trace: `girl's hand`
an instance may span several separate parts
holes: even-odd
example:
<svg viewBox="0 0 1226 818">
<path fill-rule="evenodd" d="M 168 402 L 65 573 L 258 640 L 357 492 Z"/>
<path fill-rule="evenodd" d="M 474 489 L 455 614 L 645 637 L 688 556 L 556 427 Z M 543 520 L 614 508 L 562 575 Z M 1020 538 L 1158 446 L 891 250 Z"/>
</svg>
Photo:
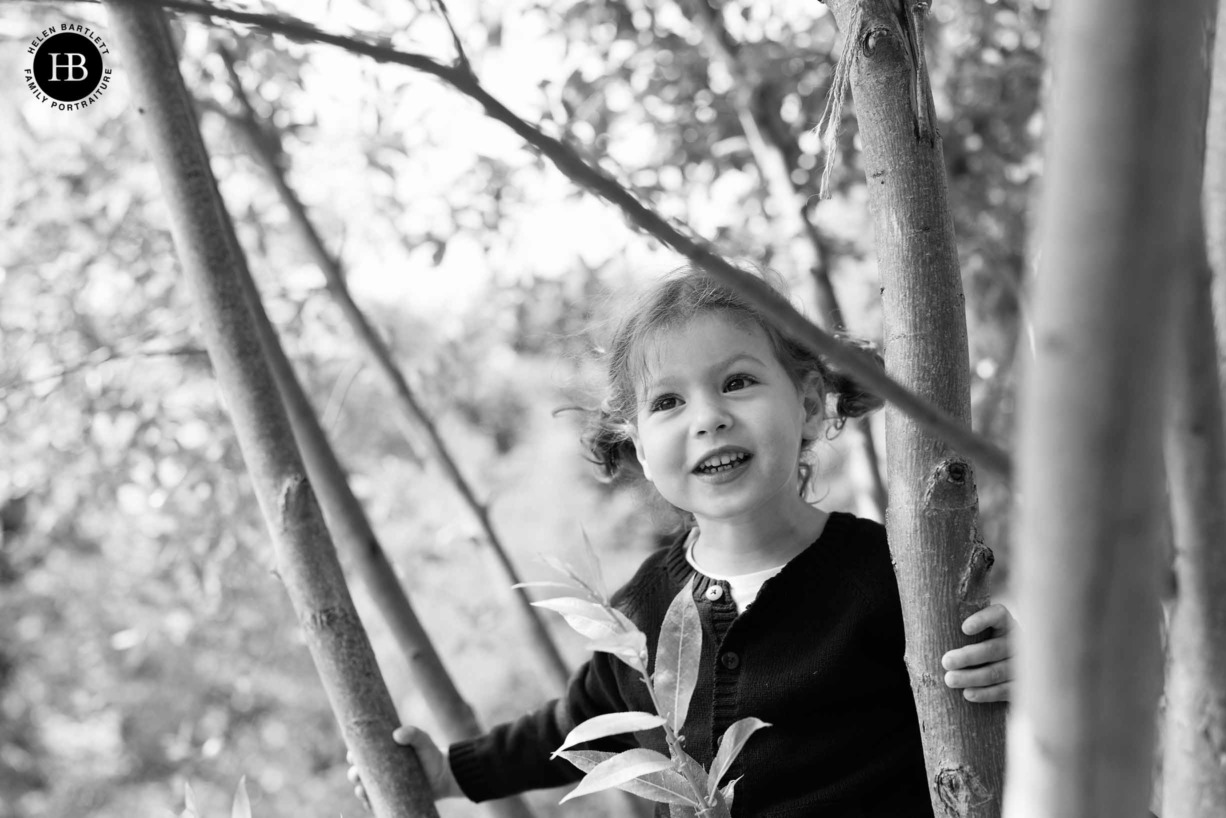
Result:
<svg viewBox="0 0 1226 818">
<path fill-rule="evenodd" d="M 990 630 L 990 638 L 978 643 L 948 651 L 942 658 L 942 666 L 946 671 L 944 681 L 948 687 L 963 690 L 964 697 L 969 701 L 981 703 L 1009 701 L 1012 675 L 1011 662 L 1012 651 L 1009 634 L 1016 624 L 1005 606 L 997 602 L 969 616 L 962 624 L 962 631 L 969 636 Z"/>
<path fill-rule="evenodd" d="M 403 724 L 392 733 L 395 743 L 413 748 L 421 764 L 435 800 L 450 797 L 463 797 L 463 793 L 453 775 L 447 758 L 439 749 L 428 734 L 418 728 Z M 345 758 L 350 765 L 346 776 L 354 786 L 354 793 L 369 811 L 370 805 L 351 752 Z"/>
</svg>

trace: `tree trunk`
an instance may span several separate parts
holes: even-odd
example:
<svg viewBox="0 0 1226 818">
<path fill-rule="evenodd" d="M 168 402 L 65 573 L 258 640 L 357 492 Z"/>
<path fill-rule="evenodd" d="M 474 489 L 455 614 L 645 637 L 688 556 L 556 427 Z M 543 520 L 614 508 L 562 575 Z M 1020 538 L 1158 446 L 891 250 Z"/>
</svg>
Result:
<svg viewBox="0 0 1226 818">
<path fill-rule="evenodd" d="M 1213 272 L 1207 255 L 1201 198 L 1193 189 L 1182 224 L 1186 228 L 1182 248 L 1183 280 L 1174 285 L 1176 304 L 1173 312 L 1176 331 L 1168 392 L 1165 442 L 1175 551 L 1175 589 L 1168 639 L 1162 799 L 1164 818 L 1203 818 L 1226 815 L 1226 425 L 1223 418 L 1222 384 L 1218 370 L 1212 295 Z M 1204 53 L 1205 62 L 1186 80 L 1203 116 L 1208 98 L 1212 54 Z M 1204 178 L 1204 141 L 1198 128 L 1196 149 L 1186 151 L 1193 179 Z M 1202 23 L 1212 42 L 1214 3 L 1204 3 L 1207 14 Z"/>
<path fill-rule="evenodd" d="M 376 817 L 437 816 L 429 788 L 414 753 L 393 743 L 388 726 L 397 723 L 396 713 L 355 610 L 318 505 L 304 472 L 288 423 L 235 274 L 239 266 L 206 153 L 189 96 L 182 79 L 164 13 L 153 6 L 110 1 L 107 5 L 120 53 L 124 54 L 139 112 L 145 119 L 152 157 L 162 181 L 176 246 L 191 290 L 202 314 L 202 331 L 276 552 L 278 573 L 286 587 L 345 740 L 354 753 Z"/>
<path fill-rule="evenodd" d="M 1167 411 L 1166 451 L 1174 533 L 1176 591 L 1169 629 L 1163 774 L 1163 818 L 1203 818 L 1226 815 L 1226 447 L 1210 293 L 1211 278 L 1199 223 L 1195 218 L 1196 250 L 1200 258 L 1190 267 L 1191 281 L 1185 282 L 1175 314 L 1177 330 Z"/>
<path fill-rule="evenodd" d="M 860 127 L 883 293 L 886 368 L 893 378 L 969 427 L 970 415 L 968 347 L 962 288 L 940 142 L 933 126 L 922 130 L 918 119 L 932 110 L 926 74 L 904 16 L 888 1 L 828 0 L 845 37 L 852 38 L 850 76 Z M 988 604 L 988 574 L 994 557 L 978 536 L 975 479 L 970 462 L 906 415 L 889 406 L 886 416 L 886 446 L 889 504 L 886 519 L 902 602 L 907 643 L 906 659 L 921 723 L 931 799 L 937 816 L 994 816 L 1000 813 L 1004 750 L 1004 705 L 971 703 L 944 685 L 940 661 L 944 652 L 968 641 L 961 631 L 962 619 Z"/>
<path fill-rule="evenodd" d="M 1184 272 L 1180 247 L 1188 206 L 1199 188 L 1186 159 L 1196 140 L 1195 73 L 1203 35 L 1201 2 L 1155 5 L 1141 0 L 1101 0 L 1061 5 L 1053 18 L 1054 79 L 1045 185 L 1041 200 L 1041 269 L 1035 288 L 1035 353 L 1024 384 L 1020 415 L 1016 585 L 1023 626 L 1019 629 L 1016 695 L 1010 720 L 1007 818 L 1115 818 L 1145 815 L 1149 797 L 1156 703 L 1160 683 L 1159 602 L 1165 494 L 1162 483 L 1160 416 L 1170 342 L 1170 300 Z"/>
<path fill-rule="evenodd" d="M 1215 319 L 1219 372 L 1224 386 L 1226 386 L 1226 3 L 1220 3 L 1216 31 L 1206 139 L 1205 172 L 1203 197 L 1205 225 L 1209 259 L 1213 270 L 1213 304 Z"/>
</svg>

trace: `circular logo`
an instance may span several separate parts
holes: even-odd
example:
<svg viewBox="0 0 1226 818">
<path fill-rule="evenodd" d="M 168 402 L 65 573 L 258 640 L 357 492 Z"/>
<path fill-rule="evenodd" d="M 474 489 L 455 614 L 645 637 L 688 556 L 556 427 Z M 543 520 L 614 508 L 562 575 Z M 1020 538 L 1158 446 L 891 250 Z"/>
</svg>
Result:
<svg viewBox="0 0 1226 818">
<path fill-rule="evenodd" d="M 76 109 L 91 104 L 107 86 L 112 71 L 104 66 L 103 55 L 111 53 L 102 38 L 82 24 L 61 24 L 58 31 L 54 26 L 45 29 L 31 42 L 28 52 L 33 55 L 30 67 L 26 69 L 28 87 L 39 100 L 61 110 Z"/>
</svg>

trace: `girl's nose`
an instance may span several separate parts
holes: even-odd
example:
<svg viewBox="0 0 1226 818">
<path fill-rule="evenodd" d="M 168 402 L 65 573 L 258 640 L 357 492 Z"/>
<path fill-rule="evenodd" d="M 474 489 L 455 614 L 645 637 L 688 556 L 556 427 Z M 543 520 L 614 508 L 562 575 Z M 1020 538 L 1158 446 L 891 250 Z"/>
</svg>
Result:
<svg viewBox="0 0 1226 818">
<path fill-rule="evenodd" d="M 692 427 L 694 434 L 698 436 L 728 429 L 732 424 L 732 417 L 722 403 L 717 400 L 701 401 L 696 410 Z"/>
</svg>

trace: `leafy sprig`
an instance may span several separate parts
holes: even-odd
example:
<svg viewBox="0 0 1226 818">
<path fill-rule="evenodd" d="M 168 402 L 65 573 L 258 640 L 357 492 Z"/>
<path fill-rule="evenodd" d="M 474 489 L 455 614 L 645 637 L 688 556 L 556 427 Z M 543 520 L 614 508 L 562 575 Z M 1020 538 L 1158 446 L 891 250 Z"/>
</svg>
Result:
<svg viewBox="0 0 1226 818">
<path fill-rule="evenodd" d="M 729 818 L 737 779 L 718 786 L 753 733 L 769 724 L 753 717 L 738 720 L 724 732 L 709 771 L 685 751 L 682 730 L 696 684 L 701 656 L 702 629 L 691 582 L 672 600 L 661 627 L 653 670 L 649 674 L 646 636 L 629 619 L 612 605 L 604 591 L 596 556 L 585 534 L 585 544 L 594 569 L 591 581 L 566 563 L 550 558 L 545 561 L 570 580 L 566 582 L 532 582 L 522 586 L 560 588 L 579 593 L 532 603 L 559 613 L 574 630 L 588 638 L 588 649 L 610 653 L 637 672 L 646 686 L 655 712 L 631 711 L 598 715 L 574 727 L 553 755 L 569 761 L 587 774 L 562 801 L 615 787 L 654 801 L 669 804 L 672 818 Z M 669 756 L 648 748 L 637 748 L 617 753 L 569 749 L 577 745 L 614 735 L 653 729 L 663 730 Z"/>
</svg>

